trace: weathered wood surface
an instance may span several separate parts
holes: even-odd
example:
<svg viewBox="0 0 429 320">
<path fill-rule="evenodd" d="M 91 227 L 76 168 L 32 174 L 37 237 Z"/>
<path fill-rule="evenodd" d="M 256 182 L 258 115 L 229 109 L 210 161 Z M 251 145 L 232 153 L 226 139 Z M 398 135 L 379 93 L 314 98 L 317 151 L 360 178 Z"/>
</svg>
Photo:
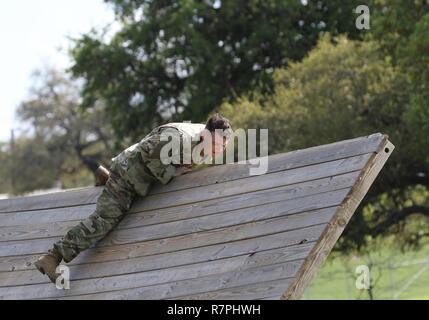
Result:
<svg viewBox="0 0 429 320">
<path fill-rule="evenodd" d="M 70 228 L 92 213 L 102 188 L 85 188 L 45 195 L 4 200 L 0 200 L 0 299 L 262 299 L 299 298 L 314 274 L 329 253 L 355 210 L 394 148 L 385 135 L 380 133 L 277 155 L 270 156 L 267 174 L 249 177 L 249 165 L 235 164 L 216 166 L 182 176 L 165 186 L 157 185 L 146 198 L 137 200 L 130 212 L 106 238 L 68 264 L 71 277 L 71 290 L 59 290 L 34 268 L 33 262 Z"/>
</svg>

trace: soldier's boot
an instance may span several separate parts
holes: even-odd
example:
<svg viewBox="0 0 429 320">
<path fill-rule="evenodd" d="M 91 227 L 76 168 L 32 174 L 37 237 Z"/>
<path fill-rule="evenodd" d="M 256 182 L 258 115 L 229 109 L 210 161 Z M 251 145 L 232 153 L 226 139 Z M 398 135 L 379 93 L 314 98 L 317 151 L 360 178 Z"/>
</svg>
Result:
<svg viewBox="0 0 429 320">
<path fill-rule="evenodd" d="M 96 170 L 94 173 L 95 175 L 95 186 L 101 186 L 105 185 L 110 175 L 110 174 L 109 170 L 104 167 L 100 165 Z"/>
<path fill-rule="evenodd" d="M 34 263 L 36 267 L 42 274 L 46 274 L 49 278 L 55 285 L 56 281 L 56 280 L 60 274 L 56 273 L 56 269 L 60 263 L 63 258 L 61 254 L 54 249 L 50 250 L 48 250 L 48 253 L 39 257 L 37 261 Z"/>
</svg>

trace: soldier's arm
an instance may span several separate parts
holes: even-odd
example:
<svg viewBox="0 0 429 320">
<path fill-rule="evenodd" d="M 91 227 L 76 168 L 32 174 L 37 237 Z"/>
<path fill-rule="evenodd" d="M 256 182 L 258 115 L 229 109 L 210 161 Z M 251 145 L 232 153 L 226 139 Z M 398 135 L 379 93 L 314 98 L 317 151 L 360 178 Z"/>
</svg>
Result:
<svg viewBox="0 0 429 320">
<path fill-rule="evenodd" d="M 142 143 L 141 150 L 144 163 L 158 179 L 164 184 L 170 182 L 173 177 L 184 174 L 184 173 L 190 171 L 186 169 L 181 169 L 183 166 L 183 164 L 174 164 L 172 163 L 166 164 L 162 162 L 161 155 L 162 148 L 171 141 L 161 141 L 161 131 L 155 133 L 148 136 Z M 177 129 L 175 129 L 179 135 L 180 146 L 179 153 L 180 159 L 183 159 L 183 150 L 181 147 L 183 143 L 183 138 Z"/>
</svg>

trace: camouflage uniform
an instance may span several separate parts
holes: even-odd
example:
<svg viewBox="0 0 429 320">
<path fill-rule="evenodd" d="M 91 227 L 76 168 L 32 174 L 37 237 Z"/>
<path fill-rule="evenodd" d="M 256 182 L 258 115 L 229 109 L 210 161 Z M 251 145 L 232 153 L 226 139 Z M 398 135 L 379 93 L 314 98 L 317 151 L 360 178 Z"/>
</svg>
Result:
<svg viewBox="0 0 429 320">
<path fill-rule="evenodd" d="M 110 168 L 110 176 L 102 192 L 97 201 L 95 212 L 67 232 L 63 238 L 54 244 L 54 249 L 61 253 L 65 262 L 69 262 L 73 259 L 82 251 L 88 248 L 104 237 L 108 232 L 112 230 L 129 210 L 136 196 L 144 197 L 149 191 L 152 184 L 158 181 L 164 184 L 170 182 L 175 175 L 177 165 L 171 164 L 163 164 L 160 159 L 161 148 L 167 143 L 160 140 L 161 132 L 167 128 L 172 128 L 178 131 L 182 142 L 184 137 L 197 137 L 204 128 L 203 124 L 177 123 L 171 123 L 152 130 L 150 134 L 137 143 L 122 152 L 112 160 Z M 199 142 L 193 141 L 192 146 Z"/>
</svg>

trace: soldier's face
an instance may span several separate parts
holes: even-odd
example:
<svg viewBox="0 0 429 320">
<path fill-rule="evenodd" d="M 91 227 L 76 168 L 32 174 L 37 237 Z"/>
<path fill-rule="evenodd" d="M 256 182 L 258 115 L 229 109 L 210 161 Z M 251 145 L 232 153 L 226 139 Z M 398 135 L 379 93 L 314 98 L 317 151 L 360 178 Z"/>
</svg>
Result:
<svg viewBox="0 0 429 320">
<path fill-rule="evenodd" d="M 224 149 L 226 145 L 227 140 L 226 137 L 216 132 L 208 132 L 206 129 L 205 131 L 202 135 L 203 140 L 210 139 L 211 141 L 211 156 L 213 159 L 222 154 Z M 203 149 L 203 153 L 205 153 L 205 149 Z"/>
<path fill-rule="evenodd" d="M 218 134 L 215 132 L 213 132 L 211 133 L 212 137 L 212 156 L 213 160 L 215 158 L 222 153 L 225 147 L 226 143 L 226 137 Z"/>
</svg>

